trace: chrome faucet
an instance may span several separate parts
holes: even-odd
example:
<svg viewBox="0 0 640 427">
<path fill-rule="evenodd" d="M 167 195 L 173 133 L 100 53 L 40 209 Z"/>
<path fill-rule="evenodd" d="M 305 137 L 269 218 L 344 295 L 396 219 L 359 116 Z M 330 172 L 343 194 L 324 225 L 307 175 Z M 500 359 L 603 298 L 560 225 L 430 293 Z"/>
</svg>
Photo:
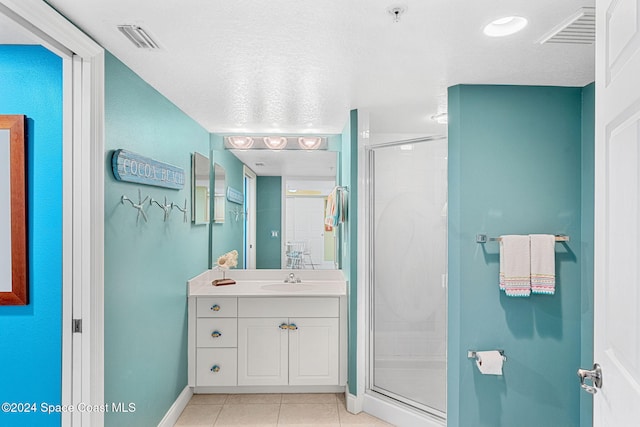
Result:
<svg viewBox="0 0 640 427">
<path fill-rule="evenodd" d="M 284 282 L 287 283 L 301 283 L 301 280 L 298 276 L 297 278 L 293 272 L 289 274 L 287 278 L 285 278 Z"/>
</svg>

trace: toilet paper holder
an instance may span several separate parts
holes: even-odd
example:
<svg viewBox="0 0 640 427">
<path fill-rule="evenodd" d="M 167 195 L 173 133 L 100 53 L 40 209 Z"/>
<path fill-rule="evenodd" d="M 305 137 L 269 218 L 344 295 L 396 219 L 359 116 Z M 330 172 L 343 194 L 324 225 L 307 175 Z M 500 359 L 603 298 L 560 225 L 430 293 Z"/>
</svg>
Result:
<svg viewBox="0 0 640 427">
<path fill-rule="evenodd" d="M 473 350 L 469 350 L 467 354 L 467 357 L 470 359 L 477 359 L 477 352 L 479 351 Z M 498 351 L 503 358 L 504 361 L 508 360 L 504 353 L 504 350 L 495 350 Z"/>
</svg>

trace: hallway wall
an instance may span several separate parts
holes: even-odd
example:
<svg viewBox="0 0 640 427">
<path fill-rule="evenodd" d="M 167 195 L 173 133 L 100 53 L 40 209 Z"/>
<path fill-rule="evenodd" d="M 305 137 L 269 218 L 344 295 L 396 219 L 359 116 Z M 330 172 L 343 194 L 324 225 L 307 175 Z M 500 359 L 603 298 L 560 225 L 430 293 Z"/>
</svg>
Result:
<svg viewBox="0 0 640 427">
<path fill-rule="evenodd" d="M 0 114 L 23 114 L 27 116 L 27 144 L 29 299 L 27 306 L 0 306 L 0 364 L 2 371 L 0 382 L 0 402 L 35 402 L 37 411 L 30 413 L 0 413 L 0 425 L 4 427 L 32 425 L 53 426 L 61 424 L 59 414 L 47 414 L 40 411 L 40 403 L 61 404 L 62 324 L 62 105 L 62 59 L 41 46 L 0 46 Z"/>
<path fill-rule="evenodd" d="M 209 134 L 201 127 L 113 56 L 107 53 L 105 71 L 105 287 L 105 398 L 107 402 L 135 403 L 137 409 L 132 413 L 105 413 L 105 426 L 156 426 L 187 384 L 187 280 L 208 268 L 209 225 L 193 225 L 191 221 L 191 152 L 209 153 Z M 113 150 L 121 148 L 183 168 L 186 177 L 182 191 L 116 181 L 111 171 L 111 157 Z M 147 201 L 148 222 L 144 221 L 129 204 L 121 204 L 122 194 L 137 202 L 139 188 L 142 195 L 183 205 L 186 198 L 188 210 L 187 222 L 183 222 L 183 214 L 174 208 L 166 223 L 161 209 Z"/>
</svg>

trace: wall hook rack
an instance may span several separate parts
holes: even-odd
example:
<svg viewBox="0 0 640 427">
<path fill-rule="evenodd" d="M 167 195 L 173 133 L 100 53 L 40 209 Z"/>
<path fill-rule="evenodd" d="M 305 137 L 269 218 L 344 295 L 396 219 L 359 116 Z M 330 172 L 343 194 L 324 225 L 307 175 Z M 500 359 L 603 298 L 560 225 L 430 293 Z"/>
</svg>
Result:
<svg viewBox="0 0 640 427">
<path fill-rule="evenodd" d="M 234 217 L 233 218 L 237 223 L 242 216 L 243 218 L 245 214 L 244 210 L 239 209 L 241 208 L 235 208 L 237 209 L 229 210 L 229 214 Z"/>
<path fill-rule="evenodd" d="M 141 192 L 138 188 L 138 202 L 137 204 L 124 195 L 121 196 L 121 202 L 124 206 L 125 202 L 128 202 L 138 211 L 136 219 L 136 224 L 138 221 L 141 214 L 145 222 L 148 222 L 148 219 L 144 210 L 144 206 L 149 196 L 146 196 L 143 200 L 141 197 Z"/>
<path fill-rule="evenodd" d="M 168 219 L 174 204 L 172 203 L 167 204 L 167 200 L 165 195 L 164 200 L 164 204 L 160 204 L 159 202 L 152 198 L 150 200 L 150 205 L 153 205 L 154 203 L 164 211 L 164 221 L 166 222 Z"/>
<path fill-rule="evenodd" d="M 187 215 L 187 199 L 185 198 L 184 204 L 184 208 L 182 208 L 178 205 L 175 203 L 171 203 L 172 208 L 174 207 L 183 213 L 183 222 L 186 223 L 188 222 Z"/>
</svg>

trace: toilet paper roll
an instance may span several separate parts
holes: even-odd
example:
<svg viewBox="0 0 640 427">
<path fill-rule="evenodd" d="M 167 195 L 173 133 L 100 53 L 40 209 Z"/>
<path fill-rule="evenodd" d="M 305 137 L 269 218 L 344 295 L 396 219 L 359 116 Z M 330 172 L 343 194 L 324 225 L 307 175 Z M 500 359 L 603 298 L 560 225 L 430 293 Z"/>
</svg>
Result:
<svg viewBox="0 0 640 427">
<path fill-rule="evenodd" d="M 480 351 L 476 352 L 476 364 L 481 373 L 487 375 L 502 375 L 502 368 L 504 360 L 502 356 L 499 351 L 495 350 L 489 351 Z"/>
</svg>

